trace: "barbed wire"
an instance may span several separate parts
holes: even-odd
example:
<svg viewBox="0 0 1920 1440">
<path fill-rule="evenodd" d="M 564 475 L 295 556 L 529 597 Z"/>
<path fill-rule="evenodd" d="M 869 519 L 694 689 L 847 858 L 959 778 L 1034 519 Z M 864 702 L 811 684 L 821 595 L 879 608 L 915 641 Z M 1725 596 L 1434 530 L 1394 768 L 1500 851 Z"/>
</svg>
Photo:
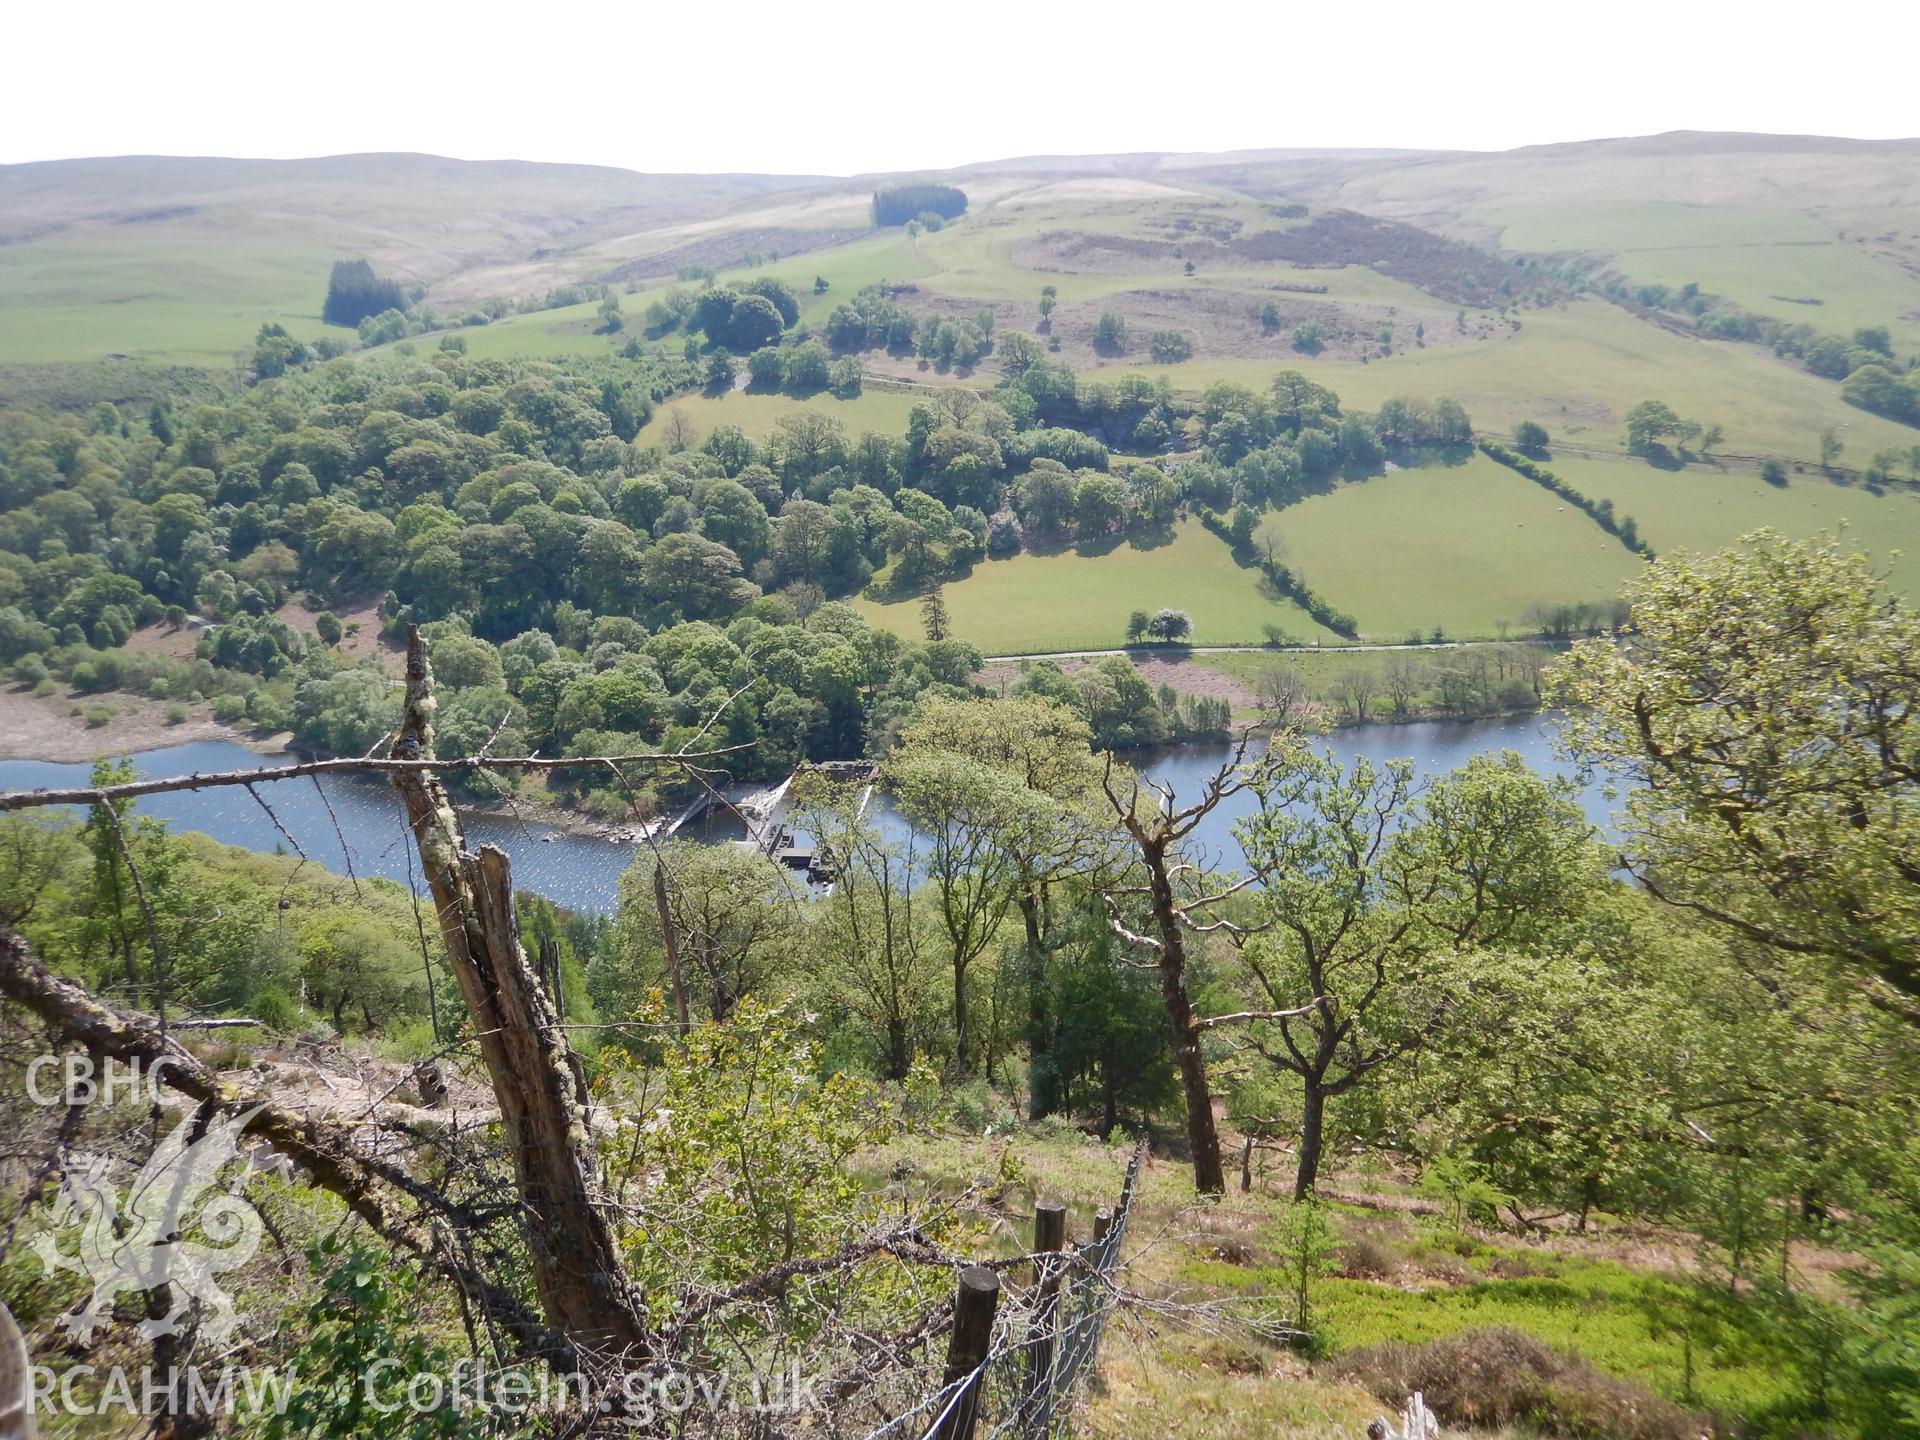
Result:
<svg viewBox="0 0 1920 1440">
<path fill-rule="evenodd" d="M 1111 1222 L 1104 1234 L 1059 1254 L 1031 1256 L 992 1267 L 1002 1273 L 1031 1261 L 1033 1279 L 996 1308 L 988 1351 L 969 1371 L 943 1384 L 863 1436 L 861 1440 L 1001 1439 L 1018 1433 L 1025 1440 L 1056 1440 L 1070 1431 L 1074 1403 L 1081 1383 L 1091 1375 L 1108 1316 L 1131 1298 L 1116 1280 L 1145 1154 L 1144 1138 L 1135 1148 Z"/>
</svg>

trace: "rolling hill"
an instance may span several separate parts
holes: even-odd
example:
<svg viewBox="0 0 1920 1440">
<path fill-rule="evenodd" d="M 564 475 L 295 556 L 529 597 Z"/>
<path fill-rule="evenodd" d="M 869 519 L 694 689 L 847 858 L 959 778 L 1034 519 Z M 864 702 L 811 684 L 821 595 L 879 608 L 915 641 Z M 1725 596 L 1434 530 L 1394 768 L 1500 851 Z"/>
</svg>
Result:
<svg viewBox="0 0 1920 1440">
<path fill-rule="evenodd" d="M 255 331 L 269 319 L 313 340 L 331 263 L 364 256 L 450 323 L 487 300 L 509 312 L 457 330 L 468 355 L 548 360 L 686 343 L 681 333 L 646 332 L 642 316 L 688 274 L 779 278 L 799 299 L 799 327 L 820 334 L 834 308 L 874 284 L 917 319 L 941 318 L 1034 335 L 1046 356 L 1098 384 L 1141 373 L 1191 400 L 1222 382 L 1264 391 L 1275 371 L 1299 368 L 1364 411 L 1399 396 L 1457 397 L 1484 433 L 1536 419 L 1551 430 L 1558 457 L 1662 544 L 1712 544 L 1768 522 L 1799 533 L 1851 518 L 1878 555 L 1920 530 L 1920 497 L 1826 486 L 1878 457 L 1910 455 L 1920 429 L 1846 404 L 1838 382 L 1754 339 L 1720 339 L 1667 297 L 1699 291 L 1766 321 L 1839 337 L 1883 327 L 1896 370 L 1920 351 L 1920 142 L 1682 133 L 1499 152 L 1289 150 L 1015 157 L 912 178 L 960 185 L 970 201 L 964 216 L 941 227 L 875 228 L 867 201 L 887 176 L 648 175 L 608 168 L 381 154 L 280 162 L 136 157 L 0 166 L 0 395 L 74 403 L 237 384 Z M 1501 516 L 1499 565 L 1475 567 L 1470 522 L 1458 534 L 1421 513 L 1427 493 L 1401 481 L 1363 486 L 1288 513 L 1306 571 L 1377 635 L 1442 623 L 1451 633 L 1481 633 L 1528 602 L 1606 592 L 1623 573 L 1624 553 L 1566 523 L 1520 525 L 1540 498 L 1510 476 L 1478 473 L 1451 492 Z M 956 597 L 956 614 L 994 648 L 1109 643 L 1113 615 L 1084 623 L 1057 612 L 1039 629 L 1000 602 L 1017 590 L 1036 605 L 1093 577 L 1101 590 L 1205 556 L 1209 636 L 1255 639 L 1269 606 L 1211 545 L 1189 536 L 1185 549 L 1118 557 L 1036 557 L 984 567 Z M 686 392 L 656 410 L 640 444 L 696 442 L 723 424 L 763 439 L 798 409 L 896 435 L 927 387 L 993 385 L 999 358 L 957 369 L 907 352 L 863 352 L 866 393 L 851 399 L 742 388 Z M 1722 436 L 1714 456 L 1659 473 L 1624 455 L 1623 417 L 1649 399 Z M 1792 493 L 1756 482 L 1763 455 L 1798 467 Z M 1430 565 L 1417 584 L 1375 562 L 1384 546 Z M 620 300 L 627 324 L 610 334 L 598 310 L 603 293 Z M 1820 478 L 1823 435 L 1844 444 L 1841 466 Z"/>
</svg>

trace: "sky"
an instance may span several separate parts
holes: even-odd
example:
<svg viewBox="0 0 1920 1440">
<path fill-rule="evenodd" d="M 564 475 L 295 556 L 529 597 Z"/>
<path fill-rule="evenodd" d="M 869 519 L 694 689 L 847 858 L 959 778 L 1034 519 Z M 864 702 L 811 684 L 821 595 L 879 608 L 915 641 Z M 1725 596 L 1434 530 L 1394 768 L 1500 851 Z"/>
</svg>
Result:
<svg viewBox="0 0 1920 1440">
<path fill-rule="evenodd" d="M 0 94 L 0 163 L 121 153 L 282 158 L 379 150 L 600 164 L 646 171 L 836 174 L 942 168 L 1017 155 L 1319 147 L 1481 149 L 1696 128 L 1892 138 L 1920 133 L 1910 68 L 1920 44 L 1920 6 L 1894 3 L 1879 11 L 1871 44 L 1855 26 L 1817 24 L 1803 6 L 1626 0 L 1599 8 L 1532 3 L 1198 4 L 969 0 L 958 3 L 639 3 L 328 0 L 324 3 L 109 0 L 14 6 L 0 25 L 10 60 Z"/>
</svg>

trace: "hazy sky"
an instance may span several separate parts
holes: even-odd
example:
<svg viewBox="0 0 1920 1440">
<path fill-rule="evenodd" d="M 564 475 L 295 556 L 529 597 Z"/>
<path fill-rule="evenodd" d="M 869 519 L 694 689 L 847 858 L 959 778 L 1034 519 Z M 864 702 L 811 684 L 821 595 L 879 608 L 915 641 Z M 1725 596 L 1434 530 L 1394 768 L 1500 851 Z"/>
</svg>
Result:
<svg viewBox="0 0 1920 1440">
<path fill-rule="evenodd" d="M 1322 146 L 1502 149 L 1524 144 L 1690 128 L 1892 137 L 1920 132 L 1911 67 L 1920 44 L 1920 6 L 1889 3 L 1868 27 L 1824 23 L 1801 6 L 1627 0 L 1597 8 L 1531 3 L 1051 3 L 1047 0 L 857 3 L 491 3 L 229 0 L 87 4 L 28 1 L 0 20 L 9 62 L 0 92 L 0 162 L 130 153 L 284 157 L 381 150 L 608 164 L 642 170 L 825 173 L 931 168 L 1024 154 Z"/>
</svg>

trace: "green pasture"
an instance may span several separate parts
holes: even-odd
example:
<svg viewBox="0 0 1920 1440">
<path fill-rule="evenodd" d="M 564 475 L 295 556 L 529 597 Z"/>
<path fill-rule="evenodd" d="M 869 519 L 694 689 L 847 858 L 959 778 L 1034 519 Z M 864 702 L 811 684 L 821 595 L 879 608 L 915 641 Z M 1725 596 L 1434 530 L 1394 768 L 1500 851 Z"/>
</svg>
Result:
<svg viewBox="0 0 1920 1440">
<path fill-rule="evenodd" d="M 302 339 L 347 332 L 322 325 L 319 316 L 335 251 L 326 245 L 204 230 L 90 235 L 0 246 L 0 365 L 98 361 L 116 356 L 154 362 L 228 368 L 244 359 L 263 320 L 277 320 Z"/>
<path fill-rule="evenodd" d="M 800 324 L 819 328 L 835 305 L 850 299 L 863 287 L 882 282 L 911 282 L 934 274 L 934 266 L 904 229 L 890 228 L 836 247 L 798 254 L 756 267 L 721 270 L 722 280 L 740 281 L 766 274 L 788 283 L 800 301 Z M 828 280 L 830 289 L 816 296 L 812 290 L 816 277 Z"/>
<path fill-rule="evenodd" d="M 1537 419 L 1555 435 L 1589 445 L 1620 445 L 1623 415 L 1641 400 L 1662 399 L 1682 416 L 1725 427 L 1724 450 L 1815 460 L 1821 431 L 1842 426 L 1850 455 L 1904 447 L 1920 440 L 1920 431 L 1845 405 L 1836 383 L 1807 373 L 1757 347 L 1675 334 L 1599 300 L 1581 300 L 1558 309 L 1519 312 L 1520 329 L 1479 343 L 1402 351 L 1387 359 L 1361 363 L 1291 357 L 1280 365 L 1263 360 L 1192 361 L 1165 368 L 1177 387 L 1194 393 L 1220 379 L 1262 388 L 1277 369 L 1297 368 L 1336 390 L 1354 408 L 1371 409 L 1394 395 L 1453 396 L 1465 405 L 1479 429 L 1502 432 L 1521 419 Z"/>
<path fill-rule="evenodd" d="M 945 597 L 954 634 L 992 655 L 1120 646 L 1125 643 L 1127 618 L 1133 610 L 1169 607 L 1187 611 L 1194 622 L 1194 644 L 1259 644 L 1269 623 L 1308 641 L 1340 642 L 1293 603 L 1270 597 L 1256 571 L 1236 565 L 1226 544 L 1194 522 L 1184 522 L 1162 543 L 1120 541 L 1099 554 L 1075 547 L 1048 554 L 1023 553 L 1006 559 L 982 561 L 967 578 L 946 584 Z M 854 603 L 871 623 L 903 635 L 920 636 L 922 629 L 919 599 L 880 603 L 863 599 Z"/>
<path fill-rule="evenodd" d="M 1743 534 L 1766 526 L 1798 538 L 1845 528 L 1848 538 L 1869 554 L 1900 592 L 1920 598 L 1920 496 L 1901 488 L 1876 495 L 1859 485 L 1834 482 L 1812 469 L 1791 476 L 1785 489 L 1769 485 L 1751 471 L 1691 467 L 1676 471 L 1662 470 L 1637 461 L 1583 459 L 1558 454 L 1546 462 L 1551 470 L 1591 497 L 1612 500 L 1619 513 L 1633 515 L 1648 542 L 1661 552 L 1683 549 L 1706 552 L 1726 546 Z"/>
<path fill-rule="evenodd" d="M 589 356 L 620 348 L 636 334 L 649 345 L 640 329 L 640 316 L 647 302 L 646 296 L 620 296 L 629 327 L 613 334 L 600 333 L 599 301 L 507 316 L 483 326 L 451 325 L 445 330 L 411 338 L 417 348 L 434 348 L 443 334 L 459 335 L 471 357 L 549 359 L 567 356 Z M 458 310 L 450 317 L 457 322 Z"/>
<path fill-rule="evenodd" d="M 1711 293 L 1725 295 L 1753 311 L 1844 335 L 1859 326 L 1887 325 L 1907 344 L 1920 343 L 1920 280 L 1872 253 L 1858 241 L 1843 239 L 1830 224 L 1803 211 L 1662 203 L 1591 202 L 1548 206 L 1524 206 L 1471 212 L 1470 219 L 1500 228 L 1503 248 L 1538 252 L 1601 251 L 1615 256 L 1614 268 L 1634 279 L 1678 287 L 1691 282 Z"/>
<path fill-rule="evenodd" d="M 1387 643 L 1440 627 L 1450 639 L 1496 636 L 1502 623 L 1516 626 L 1534 603 L 1599 602 L 1612 598 L 1641 562 L 1585 515 L 1514 472 L 1477 454 L 1462 465 L 1404 470 L 1343 486 L 1280 511 L 1274 521 L 1285 546 L 1285 562 L 1335 605 L 1354 614 L 1365 639 Z"/>
</svg>

